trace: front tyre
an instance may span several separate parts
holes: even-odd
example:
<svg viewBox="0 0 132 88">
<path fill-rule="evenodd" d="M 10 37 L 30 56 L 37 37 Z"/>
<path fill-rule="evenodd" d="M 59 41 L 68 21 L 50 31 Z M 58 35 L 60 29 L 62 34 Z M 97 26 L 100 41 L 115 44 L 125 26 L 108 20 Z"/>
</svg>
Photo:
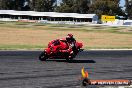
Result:
<svg viewBox="0 0 132 88">
<path fill-rule="evenodd" d="M 47 58 L 48 60 L 47 54 L 46 56 L 46 52 L 42 52 L 39 56 L 39 60 L 42 61 L 46 61 Z"/>
</svg>

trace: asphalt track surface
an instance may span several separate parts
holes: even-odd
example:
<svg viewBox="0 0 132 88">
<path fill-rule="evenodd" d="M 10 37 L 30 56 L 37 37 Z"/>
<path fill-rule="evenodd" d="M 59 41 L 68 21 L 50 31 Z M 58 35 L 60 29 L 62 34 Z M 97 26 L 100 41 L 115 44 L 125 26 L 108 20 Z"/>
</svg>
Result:
<svg viewBox="0 0 132 88">
<path fill-rule="evenodd" d="M 85 69 L 89 72 L 89 78 L 92 79 L 132 79 L 132 51 L 128 51 L 127 50 L 123 51 L 84 51 L 79 54 L 75 59 L 75 60 L 69 63 L 64 60 L 47 60 L 46 62 L 42 62 L 38 60 L 38 55 L 39 55 L 41 51 L 0 51 L 0 88 L 79 88 L 83 87 L 80 84 L 79 78 L 81 77 L 81 69 L 84 65 Z"/>
</svg>

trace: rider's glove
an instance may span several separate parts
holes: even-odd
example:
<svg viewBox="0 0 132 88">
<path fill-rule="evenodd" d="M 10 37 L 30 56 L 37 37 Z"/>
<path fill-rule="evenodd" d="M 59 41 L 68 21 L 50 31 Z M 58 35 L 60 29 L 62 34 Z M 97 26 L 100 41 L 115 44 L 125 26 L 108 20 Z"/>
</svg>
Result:
<svg viewBox="0 0 132 88">
<path fill-rule="evenodd" d="M 70 54 L 73 54 L 73 51 L 71 51 Z"/>
</svg>

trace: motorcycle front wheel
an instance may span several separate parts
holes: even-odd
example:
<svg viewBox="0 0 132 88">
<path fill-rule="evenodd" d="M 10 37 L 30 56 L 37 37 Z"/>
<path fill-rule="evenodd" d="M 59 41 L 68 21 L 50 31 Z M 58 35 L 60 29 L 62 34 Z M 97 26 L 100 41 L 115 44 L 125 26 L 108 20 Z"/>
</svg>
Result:
<svg viewBox="0 0 132 88">
<path fill-rule="evenodd" d="M 42 61 L 46 61 L 47 58 L 48 60 L 48 58 L 45 52 L 42 52 L 39 56 L 39 60 Z"/>
</svg>

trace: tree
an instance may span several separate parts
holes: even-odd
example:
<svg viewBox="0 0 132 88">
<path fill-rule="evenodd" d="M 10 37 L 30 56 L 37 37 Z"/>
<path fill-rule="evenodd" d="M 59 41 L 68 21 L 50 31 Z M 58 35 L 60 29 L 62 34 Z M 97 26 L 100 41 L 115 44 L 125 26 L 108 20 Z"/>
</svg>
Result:
<svg viewBox="0 0 132 88">
<path fill-rule="evenodd" d="M 3 6 L 2 8 L 3 4 L 2 6 L 2 0 L 0 0 L 0 10 L 2 10 Z"/>
<path fill-rule="evenodd" d="M 11 1 L 7 0 L 1 0 L 0 3 L 1 4 L 0 7 L 2 10 L 6 10 L 10 9 L 9 3 L 10 5 Z"/>
<path fill-rule="evenodd" d="M 63 4 L 62 2 L 61 6 L 57 7 L 57 10 L 55 11 L 59 12 L 63 12 L 72 13 L 72 12 L 77 13 L 88 13 L 89 6 L 88 6 L 90 2 L 88 1 L 90 0 L 63 0 Z"/>
<path fill-rule="evenodd" d="M 102 15 L 119 15 L 120 16 L 125 15 L 122 10 L 120 6 L 119 5 L 120 0 L 96 0 L 95 3 L 91 4 L 89 8 L 90 8 L 89 11 L 89 13 L 96 13 L 100 18 L 101 16 Z"/>
<path fill-rule="evenodd" d="M 30 5 L 32 10 L 36 11 L 40 11 L 43 12 L 41 11 L 48 12 L 53 11 L 53 5 L 54 1 L 52 0 L 31 0 L 33 1 L 29 3 L 32 3 Z"/>
<path fill-rule="evenodd" d="M 11 9 L 14 10 L 21 10 L 21 2 L 20 1 L 22 0 L 11 0 L 11 4 L 9 5 L 11 5 Z"/>
<path fill-rule="evenodd" d="M 0 9 L 5 10 L 20 10 L 20 0 L 0 0 Z"/>
<path fill-rule="evenodd" d="M 59 5 L 56 10 L 57 12 L 61 12 L 70 13 L 73 11 L 73 0 L 63 0 L 63 2 L 60 7 Z"/>
<path fill-rule="evenodd" d="M 90 1 L 88 0 L 76 0 L 74 6 L 73 10 L 77 13 L 88 13 Z"/>
<path fill-rule="evenodd" d="M 132 19 L 132 0 L 125 0 L 126 4 L 125 2 L 126 10 L 127 15 L 128 13 L 128 18 L 131 19 Z"/>
<path fill-rule="evenodd" d="M 36 11 L 35 6 L 36 8 L 35 4 L 37 0 L 30 0 L 29 2 L 29 6 L 32 11 Z"/>
</svg>

